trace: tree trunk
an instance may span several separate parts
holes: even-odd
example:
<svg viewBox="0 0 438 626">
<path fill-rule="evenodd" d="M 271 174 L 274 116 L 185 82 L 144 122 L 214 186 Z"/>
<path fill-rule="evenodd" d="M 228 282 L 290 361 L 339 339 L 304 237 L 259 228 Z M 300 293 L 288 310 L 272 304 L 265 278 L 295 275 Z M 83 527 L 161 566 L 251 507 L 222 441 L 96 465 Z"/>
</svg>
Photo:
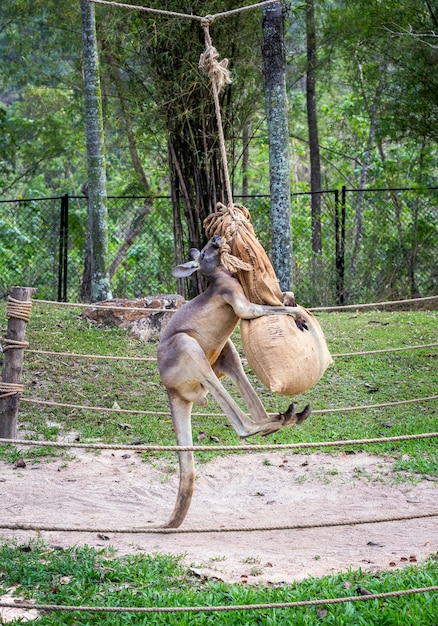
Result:
<svg viewBox="0 0 438 626">
<path fill-rule="evenodd" d="M 249 153 L 250 131 L 250 126 L 248 121 L 243 125 L 242 136 L 242 190 L 241 192 L 243 197 L 248 196 L 249 192 L 248 170 L 249 168 Z"/>
<path fill-rule="evenodd" d="M 127 138 L 132 165 L 146 196 L 142 209 L 132 218 L 130 225 L 125 235 L 122 243 L 112 261 L 109 270 L 109 276 L 111 280 L 139 235 L 148 216 L 152 210 L 157 196 L 161 192 L 168 180 L 167 177 L 160 183 L 155 194 L 152 191 L 138 152 L 136 139 L 133 129 L 132 117 L 122 78 L 117 60 L 111 52 L 106 50 L 105 55 L 109 64 L 119 100 Z"/>
<path fill-rule="evenodd" d="M 317 57 L 316 34 L 314 11 L 314 4 L 313 0 L 306 0 L 306 31 L 307 53 L 306 96 L 309 142 L 310 172 L 311 212 L 312 250 L 314 254 L 314 259 L 320 253 L 322 248 L 321 225 L 321 172 L 318 131 L 316 95 L 316 71 Z"/>
<path fill-rule="evenodd" d="M 95 20 L 94 4 L 81 0 L 84 86 L 86 121 L 87 157 L 88 179 L 88 208 L 92 233 L 92 259 L 91 302 L 111 299 L 111 295 L 108 268 L 108 237 L 106 195 L 104 147 L 103 119 Z"/>
<path fill-rule="evenodd" d="M 355 239 L 350 269 L 350 275 L 353 279 L 357 268 L 362 240 L 364 235 L 363 214 L 364 189 L 366 184 L 371 160 L 371 156 L 378 124 L 378 107 L 380 102 L 380 98 L 383 91 L 386 72 L 386 57 L 383 58 L 379 71 L 380 78 L 373 101 L 371 106 L 369 102 L 365 90 L 365 85 L 362 74 L 362 67 L 358 65 L 361 88 L 366 110 L 369 116 L 369 129 L 366 149 L 360 173 L 359 186 L 354 209 L 355 213 Z"/>
<path fill-rule="evenodd" d="M 92 217 L 91 212 L 89 209 L 88 186 L 87 180 L 82 186 L 81 191 L 87 199 L 87 223 L 85 253 L 80 296 L 82 302 L 89 302 L 91 298 L 92 270 Z"/>
<path fill-rule="evenodd" d="M 281 2 L 276 2 L 263 8 L 263 46 L 262 51 L 266 90 L 266 102 L 267 110 L 270 180 L 272 235 L 272 261 L 275 272 L 280 282 L 280 287 L 282 291 L 290 290 L 292 269 L 292 248 L 289 159 L 288 139 L 289 135 L 288 128 L 286 82 L 286 62 L 284 46 L 284 12 Z"/>
</svg>

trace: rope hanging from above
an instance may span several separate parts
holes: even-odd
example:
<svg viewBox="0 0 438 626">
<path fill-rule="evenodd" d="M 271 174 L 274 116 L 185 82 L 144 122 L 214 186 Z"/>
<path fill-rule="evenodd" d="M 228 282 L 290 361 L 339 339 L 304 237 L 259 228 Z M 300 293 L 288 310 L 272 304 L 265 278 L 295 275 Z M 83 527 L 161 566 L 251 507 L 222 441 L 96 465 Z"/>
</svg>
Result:
<svg viewBox="0 0 438 626">
<path fill-rule="evenodd" d="M 208 75 L 211 82 L 217 121 L 221 156 L 225 180 L 228 204 L 217 203 L 217 211 L 206 218 L 203 224 L 207 238 L 220 234 L 224 241 L 221 252 L 223 265 L 237 277 L 247 298 L 251 303 L 275 306 L 284 304 L 295 306 L 293 293 L 283 294 L 273 267 L 266 252 L 257 239 L 251 223 L 249 211 L 243 206 L 234 204 L 229 176 L 219 97 L 220 90 L 231 81 L 227 59 L 219 60 L 219 54 L 212 44 L 209 28 L 214 18 L 210 16 L 202 20 L 206 48 L 200 58 L 199 67 Z M 321 329 L 315 317 L 308 311 L 300 307 L 302 317 L 309 328 L 304 332 L 298 329 L 293 318 L 285 315 L 273 315 L 250 320 L 241 320 L 241 334 L 244 352 L 252 369 L 262 383 L 274 392 L 290 396 L 306 391 L 316 383 L 332 361 Z"/>
<path fill-rule="evenodd" d="M 222 122 L 219 93 L 225 86 L 233 81 L 228 68 L 228 59 L 219 60 L 219 53 L 213 45 L 210 33 L 210 26 L 214 20 L 214 16 L 206 16 L 201 22 L 205 38 L 205 51 L 200 55 L 199 68 L 208 75 L 211 83 L 215 107 L 218 129 L 221 158 L 224 174 L 228 204 L 217 203 L 217 211 L 206 218 L 203 225 L 208 239 L 217 234 L 222 235 L 230 249 L 231 255 L 241 259 L 243 263 L 232 266 L 230 254 L 222 254 L 222 260 L 225 266 L 235 274 L 241 284 L 245 294 L 250 301 L 257 304 L 279 305 L 283 304 L 283 295 L 279 286 L 279 282 L 269 258 L 257 238 L 251 223 L 249 211 L 241 205 L 234 204 L 232 194 Z"/>
<path fill-rule="evenodd" d="M 228 69 L 229 60 L 225 58 L 221 61 L 218 61 L 219 57 L 219 53 L 213 45 L 209 31 L 209 27 L 212 22 L 212 18 L 206 17 L 201 23 L 204 31 L 206 42 L 206 50 L 201 54 L 199 62 L 199 69 L 207 74 L 212 84 L 215 84 L 219 94 L 226 84 L 231 84 L 232 80 L 230 72 Z"/>
<path fill-rule="evenodd" d="M 218 129 L 220 149 L 225 181 L 228 204 L 232 205 L 233 201 L 228 166 L 220 103 L 219 98 L 219 94 L 226 84 L 232 83 L 231 75 L 228 69 L 228 58 L 218 62 L 219 54 L 212 44 L 212 40 L 209 31 L 210 25 L 214 20 L 213 16 L 207 16 L 200 21 L 204 31 L 206 50 L 200 55 L 199 68 L 208 75 L 211 83 Z"/>
</svg>

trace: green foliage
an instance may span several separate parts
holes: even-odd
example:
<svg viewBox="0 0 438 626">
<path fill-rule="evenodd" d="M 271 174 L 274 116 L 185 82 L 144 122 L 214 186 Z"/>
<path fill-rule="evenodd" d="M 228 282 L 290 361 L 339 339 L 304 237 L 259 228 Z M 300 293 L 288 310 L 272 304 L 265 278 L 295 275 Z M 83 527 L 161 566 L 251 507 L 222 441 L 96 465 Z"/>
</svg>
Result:
<svg viewBox="0 0 438 626">
<path fill-rule="evenodd" d="M 109 361 L 60 357 L 53 368 L 54 356 L 28 353 L 23 374 L 28 396 L 35 399 L 74 404 L 88 404 L 110 408 L 116 403 L 123 409 L 150 411 L 151 416 L 82 410 L 73 411 L 60 407 L 20 403 L 20 427 L 32 438 L 47 437 L 48 423 L 58 425 L 60 435 L 73 431 L 79 433 L 80 439 L 119 442 L 141 441 L 145 443 L 171 445 L 175 443 L 170 416 L 153 415 L 168 409 L 167 396 L 159 378 L 156 362 Z M 313 410 L 334 409 L 332 413 L 316 414 L 298 429 L 285 429 L 270 437 L 270 443 L 315 442 L 343 439 L 357 439 L 438 431 L 437 401 L 400 405 L 361 411 L 337 412 L 340 408 L 407 400 L 436 395 L 435 347 L 377 355 L 338 357 L 315 387 L 295 399 L 301 405 L 311 403 Z M 436 343 L 437 313 L 433 311 L 391 312 L 322 313 L 319 317 L 332 354 Z M 79 316 L 76 310 L 35 305 L 27 335 L 33 349 L 86 354 L 128 356 L 156 356 L 156 341 L 140 342 L 113 326 L 99 326 Z M 353 449 L 389 455 L 400 461 L 401 479 L 407 472 L 437 475 L 438 459 L 435 439 L 413 441 L 363 445 Z M 208 411 L 212 417 L 192 416 L 195 442 L 200 432 L 208 435 L 203 442 L 237 444 L 239 439 L 214 401 L 210 399 Z M 247 374 L 268 412 L 285 410 L 290 400 L 269 393 L 247 367 Z M 232 384 L 226 380 L 227 390 L 241 403 L 241 398 Z M 199 459 L 212 458 L 210 453 L 199 453 Z M 256 436 L 253 442 L 266 443 L 265 439 Z M 237 332 L 234 338 L 240 348 L 240 339 Z M 120 423 L 129 423 L 129 428 L 121 428 Z"/>
<path fill-rule="evenodd" d="M 324 614 L 315 606 L 291 608 L 219 611 L 210 610 L 216 606 L 286 603 L 322 599 L 343 598 L 358 594 L 358 589 L 363 588 L 375 594 L 413 588 L 429 587 L 436 584 L 437 560 L 433 557 L 426 563 L 389 573 L 366 574 L 360 570 L 319 579 L 309 578 L 293 585 L 267 586 L 255 586 L 228 584 L 212 580 L 201 580 L 183 566 L 181 557 L 158 554 L 117 556 L 109 550 L 98 550 L 89 547 L 62 549 L 52 548 L 40 541 L 32 541 L 26 544 L 8 543 L 0 544 L 0 570 L 2 574 L 1 586 L 4 590 L 15 588 L 14 594 L 33 600 L 38 604 L 121 607 L 208 607 L 207 611 L 156 613 L 120 613 L 116 614 L 93 612 L 42 612 L 38 619 L 38 624 L 88 624 L 113 625 L 146 623 L 200 625 L 213 624 L 243 626 L 251 622 L 259 624 L 284 624 L 296 626 L 315 626 L 321 622 L 343 626 L 354 624 L 387 624 L 393 626 L 409 626 L 413 624 L 434 624 L 437 616 L 435 593 L 420 593 L 402 597 L 322 606 Z"/>
<path fill-rule="evenodd" d="M 429 261 L 437 248 L 436 197 L 421 193 L 421 187 L 436 185 L 437 117 L 436 41 L 431 3 L 354 0 L 316 4 L 318 60 L 317 100 L 323 186 L 328 189 L 356 188 L 365 180 L 367 187 L 420 187 L 419 194 L 367 197 L 359 207 L 352 202 L 347 217 L 346 266 L 350 301 L 433 294 L 437 286 Z M 192 21 L 96 6 L 107 157 L 107 190 L 109 195 L 151 195 L 168 173 L 168 134 L 181 148 L 180 168 L 187 172 L 193 157 L 199 163 L 188 185 L 189 203 L 180 189 L 183 248 L 194 237 L 190 214 L 202 219 L 200 206 L 214 207 L 217 139 L 207 78 L 199 73 L 198 58 L 204 47 L 202 28 Z M 79 196 L 86 178 L 85 137 L 79 3 L 18 0 L 4 3 L 0 20 L 0 159 L 0 192 L 4 198 L 58 196 L 67 192 Z M 212 39 L 221 57 L 229 57 L 233 83 L 224 94 L 222 106 L 234 196 L 238 202 L 242 185 L 242 128 L 249 127 L 248 191 L 252 194 L 268 194 L 269 186 L 264 87 L 260 61 L 261 13 L 256 10 L 216 20 L 211 26 Z M 323 247 L 319 285 L 314 282 L 310 249 L 310 201 L 305 195 L 292 198 L 294 286 L 302 301 L 313 305 L 335 303 L 334 235 L 334 200 L 330 193 L 324 197 L 322 213 Z M 293 192 L 308 190 L 308 156 L 305 88 L 304 4 L 292 7 L 286 18 L 291 172 Z M 166 258 L 173 245 L 172 214 L 161 204 L 147 219 L 152 228 L 137 241 L 116 274 L 112 287 L 115 294 L 129 296 L 168 287 L 169 260 L 163 268 L 156 257 L 165 249 Z M 37 279 L 41 297 L 56 297 L 56 268 L 31 256 L 31 248 L 38 250 L 36 230 L 27 227 L 27 210 L 17 218 L 0 215 L 1 240 L 8 242 L 0 251 L 0 288 L 2 293 L 21 276 Z M 76 299 L 80 289 L 87 227 L 83 205 L 78 199 L 70 212 L 72 245 L 69 261 L 74 282 L 69 288 L 69 298 Z M 269 200 L 242 199 L 252 212 L 256 232 L 269 253 L 271 246 Z M 123 239 L 123 228 L 137 217 L 138 207 L 125 204 L 117 218 L 109 215 L 110 257 L 115 254 Z M 167 9 L 205 14 L 241 6 L 214 0 L 182 7 L 180 2 L 167 3 Z M 358 207 L 367 220 L 355 275 L 350 274 Z M 147 191 L 131 159 L 134 146 L 150 186 Z M 23 259 L 19 263 L 8 254 L 22 245 Z M 376 135 L 368 147 L 372 125 Z M 121 88 L 113 77 L 119 73 Z M 53 249 L 45 256 L 55 258 Z"/>
<path fill-rule="evenodd" d="M 378 150 L 373 150 L 369 183 L 374 186 L 396 186 L 417 180 L 429 185 L 434 178 L 436 155 L 437 82 L 433 70 L 436 53 L 433 18 L 426 2 L 355 2 L 324 3 L 317 6 L 318 34 L 318 86 L 319 124 L 324 186 L 356 185 L 366 146 L 372 105 L 383 73 L 386 87 L 378 105 Z M 0 72 L 2 87 L 0 166 L 3 170 L 2 185 L 11 197 L 79 192 L 86 177 L 85 162 L 79 4 L 65 2 L 19 0 L 5 5 L 0 24 L 0 52 L 4 60 Z M 210 104 L 205 78 L 198 73 L 198 60 L 204 46 L 202 30 L 196 22 L 96 6 L 98 36 L 100 41 L 108 173 L 108 194 L 140 192 L 138 177 L 131 165 L 122 103 L 113 82 L 112 63 L 120 68 L 134 138 L 152 186 L 159 181 L 167 167 L 165 127 L 191 116 L 199 118 Z M 237 194 L 241 183 L 241 128 L 250 123 L 250 192 L 268 192 L 266 129 L 264 123 L 263 78 L 260 69 L 260 37 L 261 19 L 259 11 L 249 11 L 237 16 L 217 19 L 210 30 L 221 57 L 229 57 L 234 80 L 223 105 L 224 127 L 229 130 L 230 166 Z M 307 185 L 306 125 L 303 80 L 306 65 L 303 54 L 304 10 L 300 4 L 287 15 L 290 115 L 290 132 L 295 138 L 291 148 L 293 180 L 297 190 Z M 212 13 L 240 5 L 214 1 L 193 3 L 189 10 L 199 14 Z M 185 11 L 179 2 L 165 5 L 170 10 Z"/>
</svg>

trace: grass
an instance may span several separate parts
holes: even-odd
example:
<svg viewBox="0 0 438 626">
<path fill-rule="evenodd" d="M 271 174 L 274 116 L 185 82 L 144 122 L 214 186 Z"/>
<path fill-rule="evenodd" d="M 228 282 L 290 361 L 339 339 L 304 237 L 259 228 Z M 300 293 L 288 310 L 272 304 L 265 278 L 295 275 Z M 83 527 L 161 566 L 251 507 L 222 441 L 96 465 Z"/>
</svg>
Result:
<svg viewBox="0 0 438 626">
<path fill-rule="evenodd" d="M 437 557 L 432 555 L 427 563 L 375 575 L 357 571 L 319 579 L 310 578 L 292 585 L 268 586 L 228 585 L 218 581 L 201 579 L 183 567 L 180 557 L 160 554 L 119 556 L 109 550 L 101 551 L 86 547 L 61 550 L 37 541 L 23 545 L 13 542 L 0 544 L 0 592 L 15 588 L 14 594 L 43 603 L 121 606 L 211 606 L 254 603 L 273 603 L 356 595 L 358 587 L 376 593 L 438 584 Z M 23 373 L 26 398 L 94 406 L 155 411 L 167 411 L 167 399 L 154 362 L 119 362 L 26 353 Z M 273 624 L 298 625 L 337 624 L 434 625 L 438 623 L 436 594 L 419 594 L 406 597 L 329 606 L 226 613 L 138 614 L 42 613 L 38 624 L 203 624 Z M 417 350 L 365 356 L 339 357 L 315 387 L 296 399 L 300 406 L 310 401 L 314 410 L 383 403 L 437 394 L 437 348 L 426 348 Z M 53 441 L 68 433 L 76 433 L 80 441 L 175 444 L 170 416 L 149 416 L 66 409 L 21 402 L 19 420 L 20 436 Z M 315 415 L 297 429 L 285 429 L 267 440 L 255 437 L 253 443 L 317 442 L 327 440 L 368 438 L 438 431 L 437 402 L 433 401 L 386 408 Z M 319 314 L 331 352 L 354 352 L 437 342 L 437 311 L 408 312 L 367 312 Z M 35 304 L 27 333 L 32 349 L 121 356 L 156 356 L 156 342 L 139 343 L 123 331 L 89 323 L 75 310 Z M 438 453 L 435 439 L 357 446 L 353 449 L 394 457 L 394 478 L 419 480 L 423 476 L 438 476 Z M 212 399 L 207 411 L 216 413 L 211 417 L 193 416 L 194 443 L 238 444 L 238 438 Z M 35 464 L 62 454 L 68 463 L 69 455 L 55 448 L 17 449 L 13 446 L 1 446 L 0 457 L 11 463 L 22 457 Z M 286 409 L 289 399 L 271 395 L 248 370 L 248 375 L 269 413 Z M 205 462 L 217 453 L 197 453 L 197 462 Z M 6 326 L 4 304 L 0 303 L 0 326 Z M 170 452 L 165 458 L 177 462 Z M 241 346 L 237 332 L 234 341 Z"/>
<path fill-rule="evenodd" d="M 115 404 L 124 409 L 151 411 L 168 411 L 166 391 L 160 383 L 156 362 L 107 361 L 27 353 L 24 365 L 25 397 L 56 402 L 112 408 Z M 366 356 L 338 357 L 315 387 L 294 399 L 301 406 L 309 402 L 314 410 L 378 404 L 434 395 L 437 391 L 437 347 Z M 21 402 L 18 428 L 27 438 L 53 440 L 66 433 L 76 432 L 79 440 L 126 443 L 175 444 L 170 415 L 141 415 L 70 409 Z M 438 431 L 437 401 L 430 401 L 385 408 L 315 415 L 297 429 L 283 429 L 269 438 L 253 437 L 250 443 L 283 443 L 359 439 Z M 434 311 L 390 312 L 367 311 L 361 312 L 326 313 L 318 315 L 332 354 L 432 343 L 437 341 L 438 312 Z M 81 317 L 80 310 L 35 303 L 27 334 L 32 349 L 87 354 L 130 356 L 156 356 L 156 342 L 140 343 L 121 330 L 94 324 Z M 435 439 L 356 446 L 353 451 L 364 450 L 371 453 L 390 455 L 396 459 L 395 468 L 403 478 L 408 474 L 438 476 L 438 455 Z M 213 412 L 213 416 L 193 416 L 194 442 L 204 445 L 238 444 L 239 439 L 212 398 L 206 409 L 194 408 L 194 412 Z M 268 392 L 247 367 L 247 374 L 268 412 L 284 411 L 290 400 Z M 49 451 L 39 448 L 19 451 L 4 446 L 0 454 L 12 462 L 22 455 L 41 458 Z M 198 461 L 207 461 L 216 453 L 197 453 Z M 239 397 L 231 383 L 225 383 L 233 396 Z M 4 318 L 4 304 L 0 304 L 0 320 Z M 240 338 L 237 331 L 234 340 L 240 348 Z M 166 458 L 176 458 L 170 452 Z"/>
<path fill-rule="evenodd" d="M 62 549 L 50 547 L 39 540 L 25 544 L 0 544 L 0 594 L 14 588 L 14 595 L 41 604 L 130 607 L 172 607 L 268 604 L 354 596 L 368 591 L 372 594 L 437 585 L 438 559 L 436 554 L 423 564 L 411 566 L 390 573 L 366 574 L 359 570 L 319 579 L 309 578 L 293 585 L 253 586 L 201 579 L 182 565 L 180 557 L 167 555 L 144 555 L 140 554 L 117 557 L 111 550 L 98 550 L 89 547 Z M 43 612 L 38 619 L 38 625 L 69 625 L 82 626 L 94 624 L 105 625 L 143 624 L 216 625 L 277 624 L 299 626 L 315 626 L 320 623 L 341 625 L 362 624 L 410 626 L 414 624 L 435 625 L 438 619 L 438 613 L 436 592 L 402 597 L 341 604 L 281 609 L 264 609 L 247 611 L 132 614 L 126 613 L 114 614 L 82 612 Z"/>
</svg>

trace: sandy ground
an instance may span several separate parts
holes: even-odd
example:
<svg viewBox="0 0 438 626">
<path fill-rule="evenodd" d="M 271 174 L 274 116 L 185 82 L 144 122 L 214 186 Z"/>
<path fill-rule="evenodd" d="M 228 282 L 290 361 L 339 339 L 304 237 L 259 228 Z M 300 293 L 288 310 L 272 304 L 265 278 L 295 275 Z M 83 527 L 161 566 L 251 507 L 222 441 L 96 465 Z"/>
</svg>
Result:
<svg viewBox="0 0 438 626">
<path fill-rule="evenodd" d="M 26 465 L 22 468 L 0 463 L 0 523 L 23 523 L 100 529 L 104 532 L 45 532 L 41 534 L 49 545 L 66 546 L 87 544 L 94 547 L 113 546 L 122 554 L 131 552 L 183 554 L 186 563 L 201 576 L 215 577 L 228 582 L 271 583 L 291 582 L 311 575 L 316 577 L 358 568 L 368 572 L 389 569 L 420 561 L 438 550 L 438 517 L 405 521 L 352 525 L 347 523 L 355 520 L 406 516 L 437 511 L 438 482 L 430 481 L 395 483 L 391 459 L 361 453 L 348 455 L 273 453 L 250 453 L 220 458 L 199 466 L 195 493 L 191 508 L 182 529 L 211 528 L 215 532 L 162 535 L 141 533 L 127 534 L 117 533 L 116 529 L 164 523 L 173 507 L 178 481 L 177 473 L 164 466 L 154 467 L 142 461 L 135 451 L 104 451 L 100 454 L 74 449 L 74 458 L 66 463 L 61 460 Z M 337 527 L 291 530 L 268 530 L 253 532 L 219 532 L 225 528 L 245 528 L 327 523 L 345 520 L 345 525 Z M 0 536 L 25 542 L 37 532 L 2 529 Z"/>
</svg>

